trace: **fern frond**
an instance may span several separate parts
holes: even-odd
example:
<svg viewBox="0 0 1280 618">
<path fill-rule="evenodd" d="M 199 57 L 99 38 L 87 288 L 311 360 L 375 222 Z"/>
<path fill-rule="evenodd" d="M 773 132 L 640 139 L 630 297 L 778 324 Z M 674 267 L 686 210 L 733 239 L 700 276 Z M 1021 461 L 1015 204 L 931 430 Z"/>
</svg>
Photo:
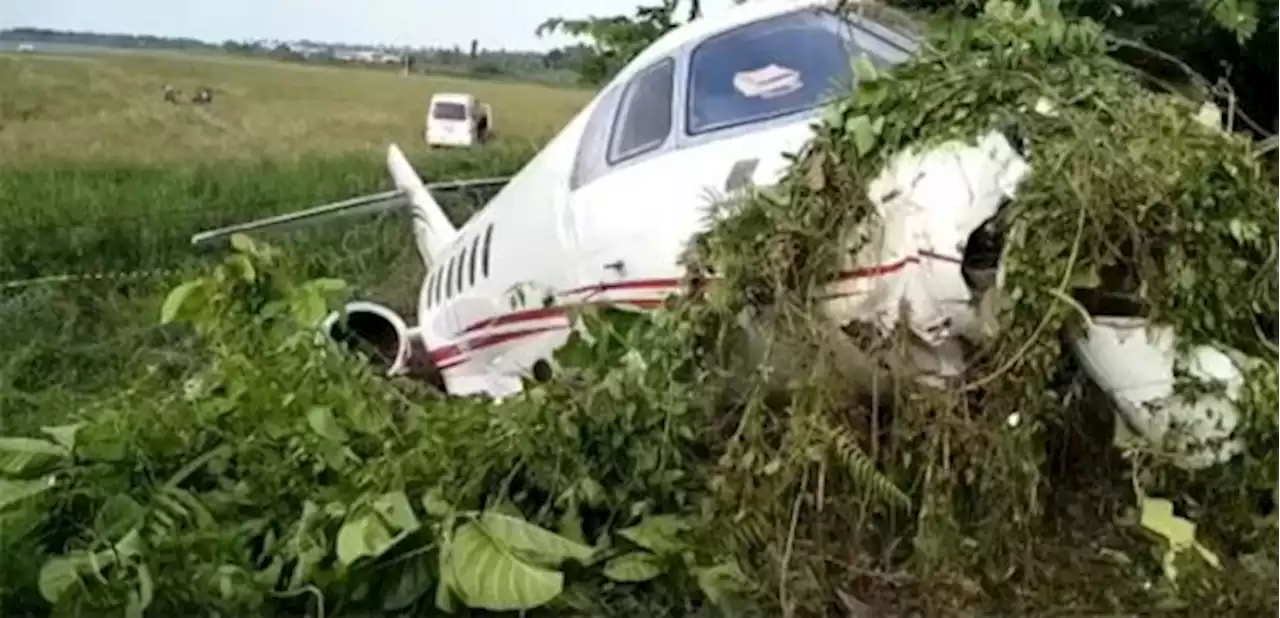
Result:
<svg viewBox="0 0 1280 618">
<path fill-rule="evenodd" d="M 730 526 L 725 529 L 728 545 L 736 550 L 742 550 L 748 555 L 768 545 L 775 540 L 771 531 L 770 519 L 761 511 L 757 510 L 747 510 L 740 513 L 740 517 Z"/>
<path fill-rule="evenodd" d="M 154 544 L 160 544 L 167 538 L 184 528 L 213 526 L 213 519 L 208 510 L 195 495 L 181 488 L 169 486 L 160 486 L 152 496 L 150 512 L 148 518 L 147 529 L 149 540 Z"/>
<path fill-rule="evenodd" d="M 903 509 L 910 509 L 911 501 L 907 494 L 877 468 L 874 461 L 863 451 L 850 431 L 844 427 L 834 426 L 820 419 L 815 419 L 819 426 L 817 431 L 830 450 L 848 472 L 854 482 L 876 500 Z"/>
</svg>

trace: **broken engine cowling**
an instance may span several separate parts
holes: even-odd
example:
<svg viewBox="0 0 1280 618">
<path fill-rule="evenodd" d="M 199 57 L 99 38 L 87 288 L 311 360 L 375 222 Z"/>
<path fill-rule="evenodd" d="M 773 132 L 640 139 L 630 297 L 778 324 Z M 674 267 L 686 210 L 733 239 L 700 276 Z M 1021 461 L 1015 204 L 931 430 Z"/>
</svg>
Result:
<svg viewBox="0 0 1280 618">
<path fill-rule="evenodd" d="M 384 368 L 387 376 L 394 376 L 409 373 L 411 368 L 429 362 L 420 338 L 397 312 L 380 304 L 367 301 L 354 301 L 345 305 L 342 311 L 331 313 L 321 324 L 322 331 L 332 340 L 350 349 L 355 349 L 367 355 L 371 363 Z"/>
</svg>

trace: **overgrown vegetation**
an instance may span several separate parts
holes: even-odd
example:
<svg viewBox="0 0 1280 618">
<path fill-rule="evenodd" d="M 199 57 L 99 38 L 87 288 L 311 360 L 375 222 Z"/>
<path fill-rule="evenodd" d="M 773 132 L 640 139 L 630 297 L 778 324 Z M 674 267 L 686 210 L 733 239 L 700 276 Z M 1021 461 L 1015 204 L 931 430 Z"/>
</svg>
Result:
<svg viewBox="0 0 1280 618">
<path fill-rule="evenodd" d="M 384 384 L 362 363 L 317 340 L 313 327 L 347 292 L 338 280 L 299 280 L 296 260 L 242 237 L 218 268 L 175 289 L 159 311 L 163 320 L 190 324 L 199 342 L 189 363 L 144 375 L 124 388 L 76 405 L 75 423 L 0 442 L 4 614 L 115 615 L 202 613 L 272 615 L 430 614 L 434 609 L 530 610 L 531 615 L 831 615 L 861 600 L 905 613 L 1030 615 L 1174 612 L 1259 615 L 1276 611 L 1277 368 L 1275 355 L 1277 196 L 1274 176 L 1247 139 L 1202 125 L 1192 104 L 1143 90 L 1131 72 L 1109 58 L 1097 28 L 997 2 L 984 18 L 942 39 L 891 76 L 860 72 L 859 94 L 837 106 L 778 187 L 730 202 L 689 254 L 692 294 L 651 316 L 583 314 L 584 330 L 558 353 L 559 377 L 502 402 L 439 399 L 413 383 Z M 1002 331 L 958 381 L 939 390 L 885 373 L 885 399 L 856 398 L 828 352 L 832 329 L 818 311 L 820 292 L 838 267 L 851 232 L 870 220 L 868 182 L 902 148 L 975 138 L 993 128 L 1023 136 L 1033 169 L 1000 217 L 1005 233 Z M 1242 405 L 1244 453 L 1218 468 L 1191 473 L 1170 466 L 1156 453 L 1109 446 L 1110 414 L 1063 351 L 1062 339 L 1099 285 L 1121 294 L 1192 342 L 1219 342 L 1257 358 Z M 779 353 L 744 367 L 742 315 L 770 334 Z M 783 380 L 764 374 L 770 366 L 790 369 Z M 890 357 L 898 335 L 879 342 Z"/>
<path fill-rule="evenodd" d="M 5 433 L 35 428 L 35 419 L 51 414 L 41 408 L 66 396 L 112 390 L 149 365 L 167 365 L 186 354 L 178 332 L 155 324 L 150 308 L 171 286 L 219 257 L 216 251 L 190 245 L 192 233 L 384 189 L 388 178 L 382 155 L 314 153 L 294 160 L 253 159 L 155 166 L 131 163 L 57 163 L 0 172 L 0 211 L 8 218 L 0 230 L 0 339 L 7 354 L 0 364 L 0 412 Z M 402 213 L 391 212 L 345 221 L 341 224 L 274 235 L 273 239 L 305 257 L 300 275 L 324 273 L 345 278 L 365 296 L 376 298 L 410 314 L 419 281 L 421 267 Z M 413 163 L 424 178 L 436 180 L 510 175 L 535 151 L 533 143 L 509 142 L 447 155 L 419 153 Z M 442 201 L 455 221 L 465 220 L 492 190 L 441 195 Z M 71 410 L 54 412 L 61 419 Z"/>
<path fill-rule="evenodd" d="M 1115 56 L 1141 69 L 1150 76 L 1167 83 L 1214 90 L 1221 96 L 1232 91 L 1232 107 L 1248 116 L 1235 118 L 1235 123 L 1264 134 L 1276 132 L 1277 102 L 1275 89 L 1256 87 L 1257 83 L 1274 81 L 1277 67 L 1277 3 L 1256 0 L 1194 0 L 1183 2 L 1148 2 L 1144 0 L 1108 0 L 1104 2 L 1073 0 L 1057 0 L 1051 4 L 1070 16 L 1095 20 L 1126 43 L 1113 51 Z M 982 10 L 984 3 L 977 0 L 893 0 L 892 5 L 953 17 L 976 14 Z M 1191 69 L 1199 75 L 1187 75 Z"/>
</svg>

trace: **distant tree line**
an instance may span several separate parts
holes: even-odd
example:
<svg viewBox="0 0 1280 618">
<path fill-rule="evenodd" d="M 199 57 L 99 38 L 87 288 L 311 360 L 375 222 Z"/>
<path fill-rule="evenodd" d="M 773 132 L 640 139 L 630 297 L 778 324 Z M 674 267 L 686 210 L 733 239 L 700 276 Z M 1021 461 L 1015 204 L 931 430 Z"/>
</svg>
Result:
<svg viewBox="0 0 1280 618">
<path fill-rule="evenodd" d="M 131 49 L 138 48 L 165 49 L 216 49 L 217 45 L 192 38 L 178 37 L 165 37 L 149 35 L 115 34 L 64 31 L 38 28 L 13 28 L 0 31 L 0 40 L 36 43 L 51 43 L 72 44 Z"/>
<path fill-rule="evenodd" d="M 467 76 L 516 79 L 550 82 L 577 82 L 577 70 L 587 52 L 586 45 L 576 45 L 540 52 L 484 49 L 480 40 L 473 40 L 467 49 L 460 46 L 433 48 L 379 47 L 303 40 L 290 42 L 232 41 L 213 43 L 190 38 L 66 31 L 35 28 L 15 28 L 0 31 L 0 41 L 55 44 L 70 44 L 124 49 L 195 50 L 267 58 L 289 62 L 373 66 L 394 70 L 408 69 L 414 72 L 440 73 Z M 356 57 L 358 52 L 378 52 L 367 59 Z"/>
</svg>

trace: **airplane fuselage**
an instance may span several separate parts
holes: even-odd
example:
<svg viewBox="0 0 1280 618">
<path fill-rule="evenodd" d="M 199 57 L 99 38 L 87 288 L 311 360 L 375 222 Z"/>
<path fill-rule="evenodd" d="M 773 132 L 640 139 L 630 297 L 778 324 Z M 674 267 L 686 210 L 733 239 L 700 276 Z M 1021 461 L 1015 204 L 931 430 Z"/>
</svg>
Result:
<svg viewBox="0 0 1280 618">
<path fill-rule="evenodd" d="M 602 303 L 642 309 L 657 306 L 666 295 L 678 292 L 682 270 L 676 261 L 688 240 L 705 226 L 707 210 L 717 197 L 741 186 L 773 184 L 788 165 L 786 154 L 797 152 L 812 135 L 812 124 L 821 117 L 837 77 L 848 88 L 850 54 L 871 54 L 876 65 L 889 65 L 905 59 L 915 43 L 905 35 L 870 21 L 855 27 L 824 11 L 822 2 L 788 2 L 735 8 L 732 18 L 700 25 L 696 22 L 667 35 L 627 66 L 480 211 L 461 227 L 451 245 L 434 254 L 419 297 L 419 333 L 434 366 L 441 371 L 450 393 L 505 393 L 519 387 L 518 375 L 549 356 L 570 334 L 566 308 L 586 303 Z M 749 91 L 742 83 L 761 69 L 784 73 L 762 75 L 764 94 Z"/>
<path fill-rule="evenodd" d="M 850 59 L 861 57 L 880 69 L 894 66 L 914 54 L 917 39 L 866 18 L 833 13 L 825 0 L 762 0 L 736 6 L 717 18 L 698 20 L 669 32 L 631 62 L 477 214 L 456 231 L 398 149 L 392 146 L 387 164 L 413 215 L 415 237 L 426 268 L 415 327 L 377 303 L 349 303 L 346 316 L 362 316 L 362 325 L 350 329 L 391 356 L 390 375 L 426 366 L 450 394 L 505 396 L 521 390 L 521 378 L 546 363 L 571 334 L 570 308 L 593 303 L 645 310 L 682 291 L 679 259 L 691 237 L 708 226 L 709 206 L 740 187 L 775 185 L 832 99 L 857 95 Z M 912 332 L 906 364 L 919 379 L 958 377 L 965 370 L 965 345 L 990 337 L 999 325 L 979 316 L 981 301 L 1003 288 L 997 216 L 1030 169 L 1017 146 L 996 130 L 971 141 L 956 140 L 919 153 L 910 148 L 895 155 L 865 189 L 877 212 L 841 242 L 847 249 L 839 272 L 820 294 L 824 315 L 840 327 L 858 320 L 886 331 L 905 326 Z M 1190 426 L 1197 442 L 1184 450 L 1179 466 L 1202 467 L 1234 456 L 1242 443 L 1230 437 L 1238 420 L 1233 403 L 1243 379 L 1233 361 L 1218 348 L 1203 345 L 1193 351 L 1196 372 L 1227 385 L 1227 396 L 1189 403 L 1173 395 L 1175 338 L 1168 329 L 1152 331 L 1140 316 L 1088 316 L 1084 335 L 1071 339 L 1071 348 L 1087 374 L 1112 398 L 1128 426 L 1156 444 L 1175 426 Z"/>
</svg>

